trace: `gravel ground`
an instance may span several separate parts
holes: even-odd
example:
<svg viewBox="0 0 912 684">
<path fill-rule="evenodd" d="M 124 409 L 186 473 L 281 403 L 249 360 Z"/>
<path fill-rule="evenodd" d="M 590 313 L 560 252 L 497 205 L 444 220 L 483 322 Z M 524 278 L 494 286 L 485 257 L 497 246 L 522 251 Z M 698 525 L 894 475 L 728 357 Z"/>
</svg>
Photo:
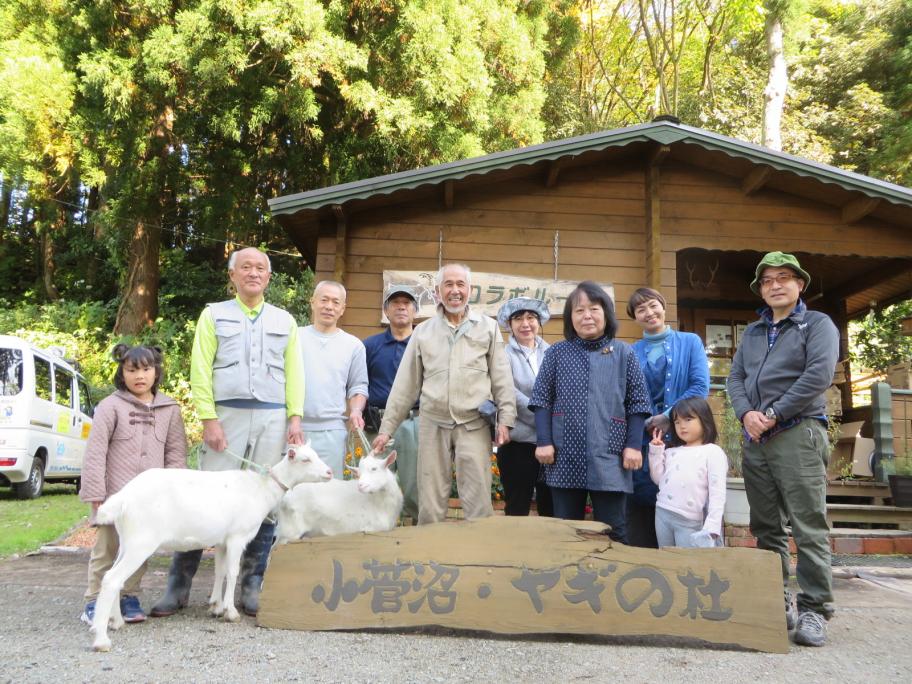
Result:
<svg viewBox="0 0 912 684">
<path fill-rule="evenodd" d="M 177 616 L 128 626 L 112 634 L 113 651 L 106 654 L 93 653 L 88 628 L 80 622 L 87 556 L 85 550 L 62 554 L 43 553 L 0 562 L 0 635 L 5 653 L 0 682 L 216 682 L 470 682 L 508 680 L 528 682 L 600 682 L 622 678 L 628 682 L 699 682 L 764 681 L 889 682 L 906 681 L 912 668 L 912 574 L 909 570 L 839 568 L 835 587 L 839 614 L 830 624 L 830 645 L 817 650 L 793 646 L 788 656 L 707 647 L 684 640 L 658 637 L 586 638 L 549 635 L 521 638 L 431 628 L 391 632 L 302 632 L 263 629 L 246 617 L 238 624 L 229 624 L 207 617 L 204 606 L 212 576 L 212 562 L 205 560 L 193 588 L 192 606 Z M 165 583 L 168 558 L 154 557 L 145 578 L 143 604 L 146 608 L 158 597 Z"/>
</svg>

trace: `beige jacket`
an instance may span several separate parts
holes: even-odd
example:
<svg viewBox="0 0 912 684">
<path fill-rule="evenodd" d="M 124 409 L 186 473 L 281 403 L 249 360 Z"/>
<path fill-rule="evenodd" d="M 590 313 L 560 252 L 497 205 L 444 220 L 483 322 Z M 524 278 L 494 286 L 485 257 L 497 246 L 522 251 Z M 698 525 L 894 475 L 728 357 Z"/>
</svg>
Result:
<svg viewBox="0 0 912 684">
<path fill-rule="evenodd" d="M 465 425 L 470 429 L 477 429 L 485 423 L 477 408 L 486 400 L 491 398 L 498 407 L 498 424 L 514 427 L 516 416 L 515 394 L 510 366 L 496 321 L 470 309 L 467 317 L 456 330 L 450 325 L 444 315 L 442 307 L 438 307 L 437 314 L 416 327 L 405 350 L 389 396 L 380 431 L 391 436 L 420 397 L 420 416 L 444 426 Z"/>
<path fill-rule="evenodd" d="M 118 390 L 100 402 L 96 408 L 88 441 L 81 477 L 80 500 L 88 502 L 102 502 L 118 491 L 139 473 L 151 468 L 186 468 L 187 442 L 179 405 L 172 399 L 160 391 L 155 395 L 151 407 L 146 406 L 127 391 Z"/>
</svg>

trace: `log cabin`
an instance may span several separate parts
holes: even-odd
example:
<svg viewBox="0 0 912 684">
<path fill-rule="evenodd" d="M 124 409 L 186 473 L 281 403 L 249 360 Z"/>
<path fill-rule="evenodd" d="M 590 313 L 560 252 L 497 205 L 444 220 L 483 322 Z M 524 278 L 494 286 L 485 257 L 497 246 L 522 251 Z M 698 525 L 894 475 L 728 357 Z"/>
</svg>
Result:
<svg viewBox="0 0 912 684">
<path fill-rule="evenodd" d="M 755 319 L 760 300 L 748 290 L 755 265 L 767 250 L 794 252 L 813 278 L 804 296 L 809 306 L 829 313 L 842 332 L 842 358 L 847 358 L 847 321 L 864 315 L 871 308 L 910 297 L 912 290 L 912 189 L 755 145 L 661 117 L 652 122 L 279 197 L 269 201 L 271 212 L 320 278 L 341 280 L 350 291 L 342 327 L 362 338 L 381 330 L 380 305 L 384 270 L 435 271 L 442 262 L 465 262 L 475 271 L 541 279 L 592 280 L 612 284 L 617 303 L 620 338 L 633 341 L 641 331 L 624 313 L 628 296 L 643 284 L 659 289 L 668 300 L 667 322 L 702 337 L 707 346 L 714 383 L 724 381 L 741 328 Z M 562 323 L 558 317 L 545 326 L 545 338 L 559 339 Z M 850 377 L 843 384 L 842 406 L 851 407 Z"/>
</svg>

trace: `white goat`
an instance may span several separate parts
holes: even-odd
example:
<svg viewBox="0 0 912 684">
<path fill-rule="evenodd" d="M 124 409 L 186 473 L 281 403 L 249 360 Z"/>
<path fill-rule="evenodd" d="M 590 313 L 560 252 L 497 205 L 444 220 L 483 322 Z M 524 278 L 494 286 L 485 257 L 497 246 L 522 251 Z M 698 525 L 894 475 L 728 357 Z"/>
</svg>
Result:
<svg viewBox="0 0 912 684">
<path fill-rule="evenodd" d="M 241 556 L 248 543 L 256 534 L 263 520 L 276 506 L 285 492 L 302 481 L 317 482 L 331 479 L 332 471 L 306 442 L 300 446 L 288 445 L 284 458 L 265 474 L 244 470 L 214 472 L 178 469 L 150 469 L 139 474 L 97 510 L 97 523 L 115 525 L 119 539 L 119 550 L 115 563 L 103 578 L 92 625 L 95 636 L 93 647 L 96 651 L 108 651 L 112 645 L 107 633 L 109 619 L 114 630 L 124 625 L 119 605 L 119 593 L 125 582 L 156 550 L 185 551 L 215 546 L 215 581 L 209 601 L 212 614 L 234 622 L 240 618 L 233 601 Z"/>
<path fill-rule="evenodd" d="M 371 452 L 362 458 L 357 468 L 352 468 L 358 479 L 349 481 L 335 480 L 320 484 L 301 483 L 285 495 L 279 507 L 277 530 L 277 545 L 309 536 L 329 536 L 349 533 L 387 531 L 396 527 L 403 505 L 403 495 L 395 475 L 388 467 L 397 459 L 395 450 L 386 459 Z"/>
</svg>

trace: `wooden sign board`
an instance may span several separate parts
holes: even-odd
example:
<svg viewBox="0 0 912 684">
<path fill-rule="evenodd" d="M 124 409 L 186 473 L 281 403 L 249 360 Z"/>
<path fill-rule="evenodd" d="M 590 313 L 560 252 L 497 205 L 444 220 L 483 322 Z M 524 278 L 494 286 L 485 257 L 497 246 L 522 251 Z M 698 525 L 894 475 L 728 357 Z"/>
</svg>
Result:
<svg viewBox="0 0 912 684">
<path fill-rule="evenodd" d="M 647 550 L 613 543 L 596 523 L 533 517 L 494 517 L 479 520 L 398 528 L 390 532 L 315 538 L 275 547 L 265 576 L 257 622 L 264 627 L 310 630 L 386 628 L 432 625 L 509 634 L 550 633 L 683 636 L 777 653 L 788 652 L 779 557 L 772 552 L 740 548 Z"/>
<path fill-rule="evenodd" d="M 529 297 L 546 302 L 552 318 L 561 318 L 567 297 L 577 285 L 578 281 L 554 280 L 472 271 L 470 284 L 469 303 L 474 309 L 494 318 L 503 303 L 514 297 Z M 418 298 L 418 319 L 433 317 L 436 310 L 435 283 L 436 272 L 383 270 L 383 293 L 387 292 L 390 285 L 410 285 Z M 614 289 L 612 284 L 599 284 L 614 302 Z M 386 316 L 382 312 L 381 323 L 388 323 Z"/>
</svg>

